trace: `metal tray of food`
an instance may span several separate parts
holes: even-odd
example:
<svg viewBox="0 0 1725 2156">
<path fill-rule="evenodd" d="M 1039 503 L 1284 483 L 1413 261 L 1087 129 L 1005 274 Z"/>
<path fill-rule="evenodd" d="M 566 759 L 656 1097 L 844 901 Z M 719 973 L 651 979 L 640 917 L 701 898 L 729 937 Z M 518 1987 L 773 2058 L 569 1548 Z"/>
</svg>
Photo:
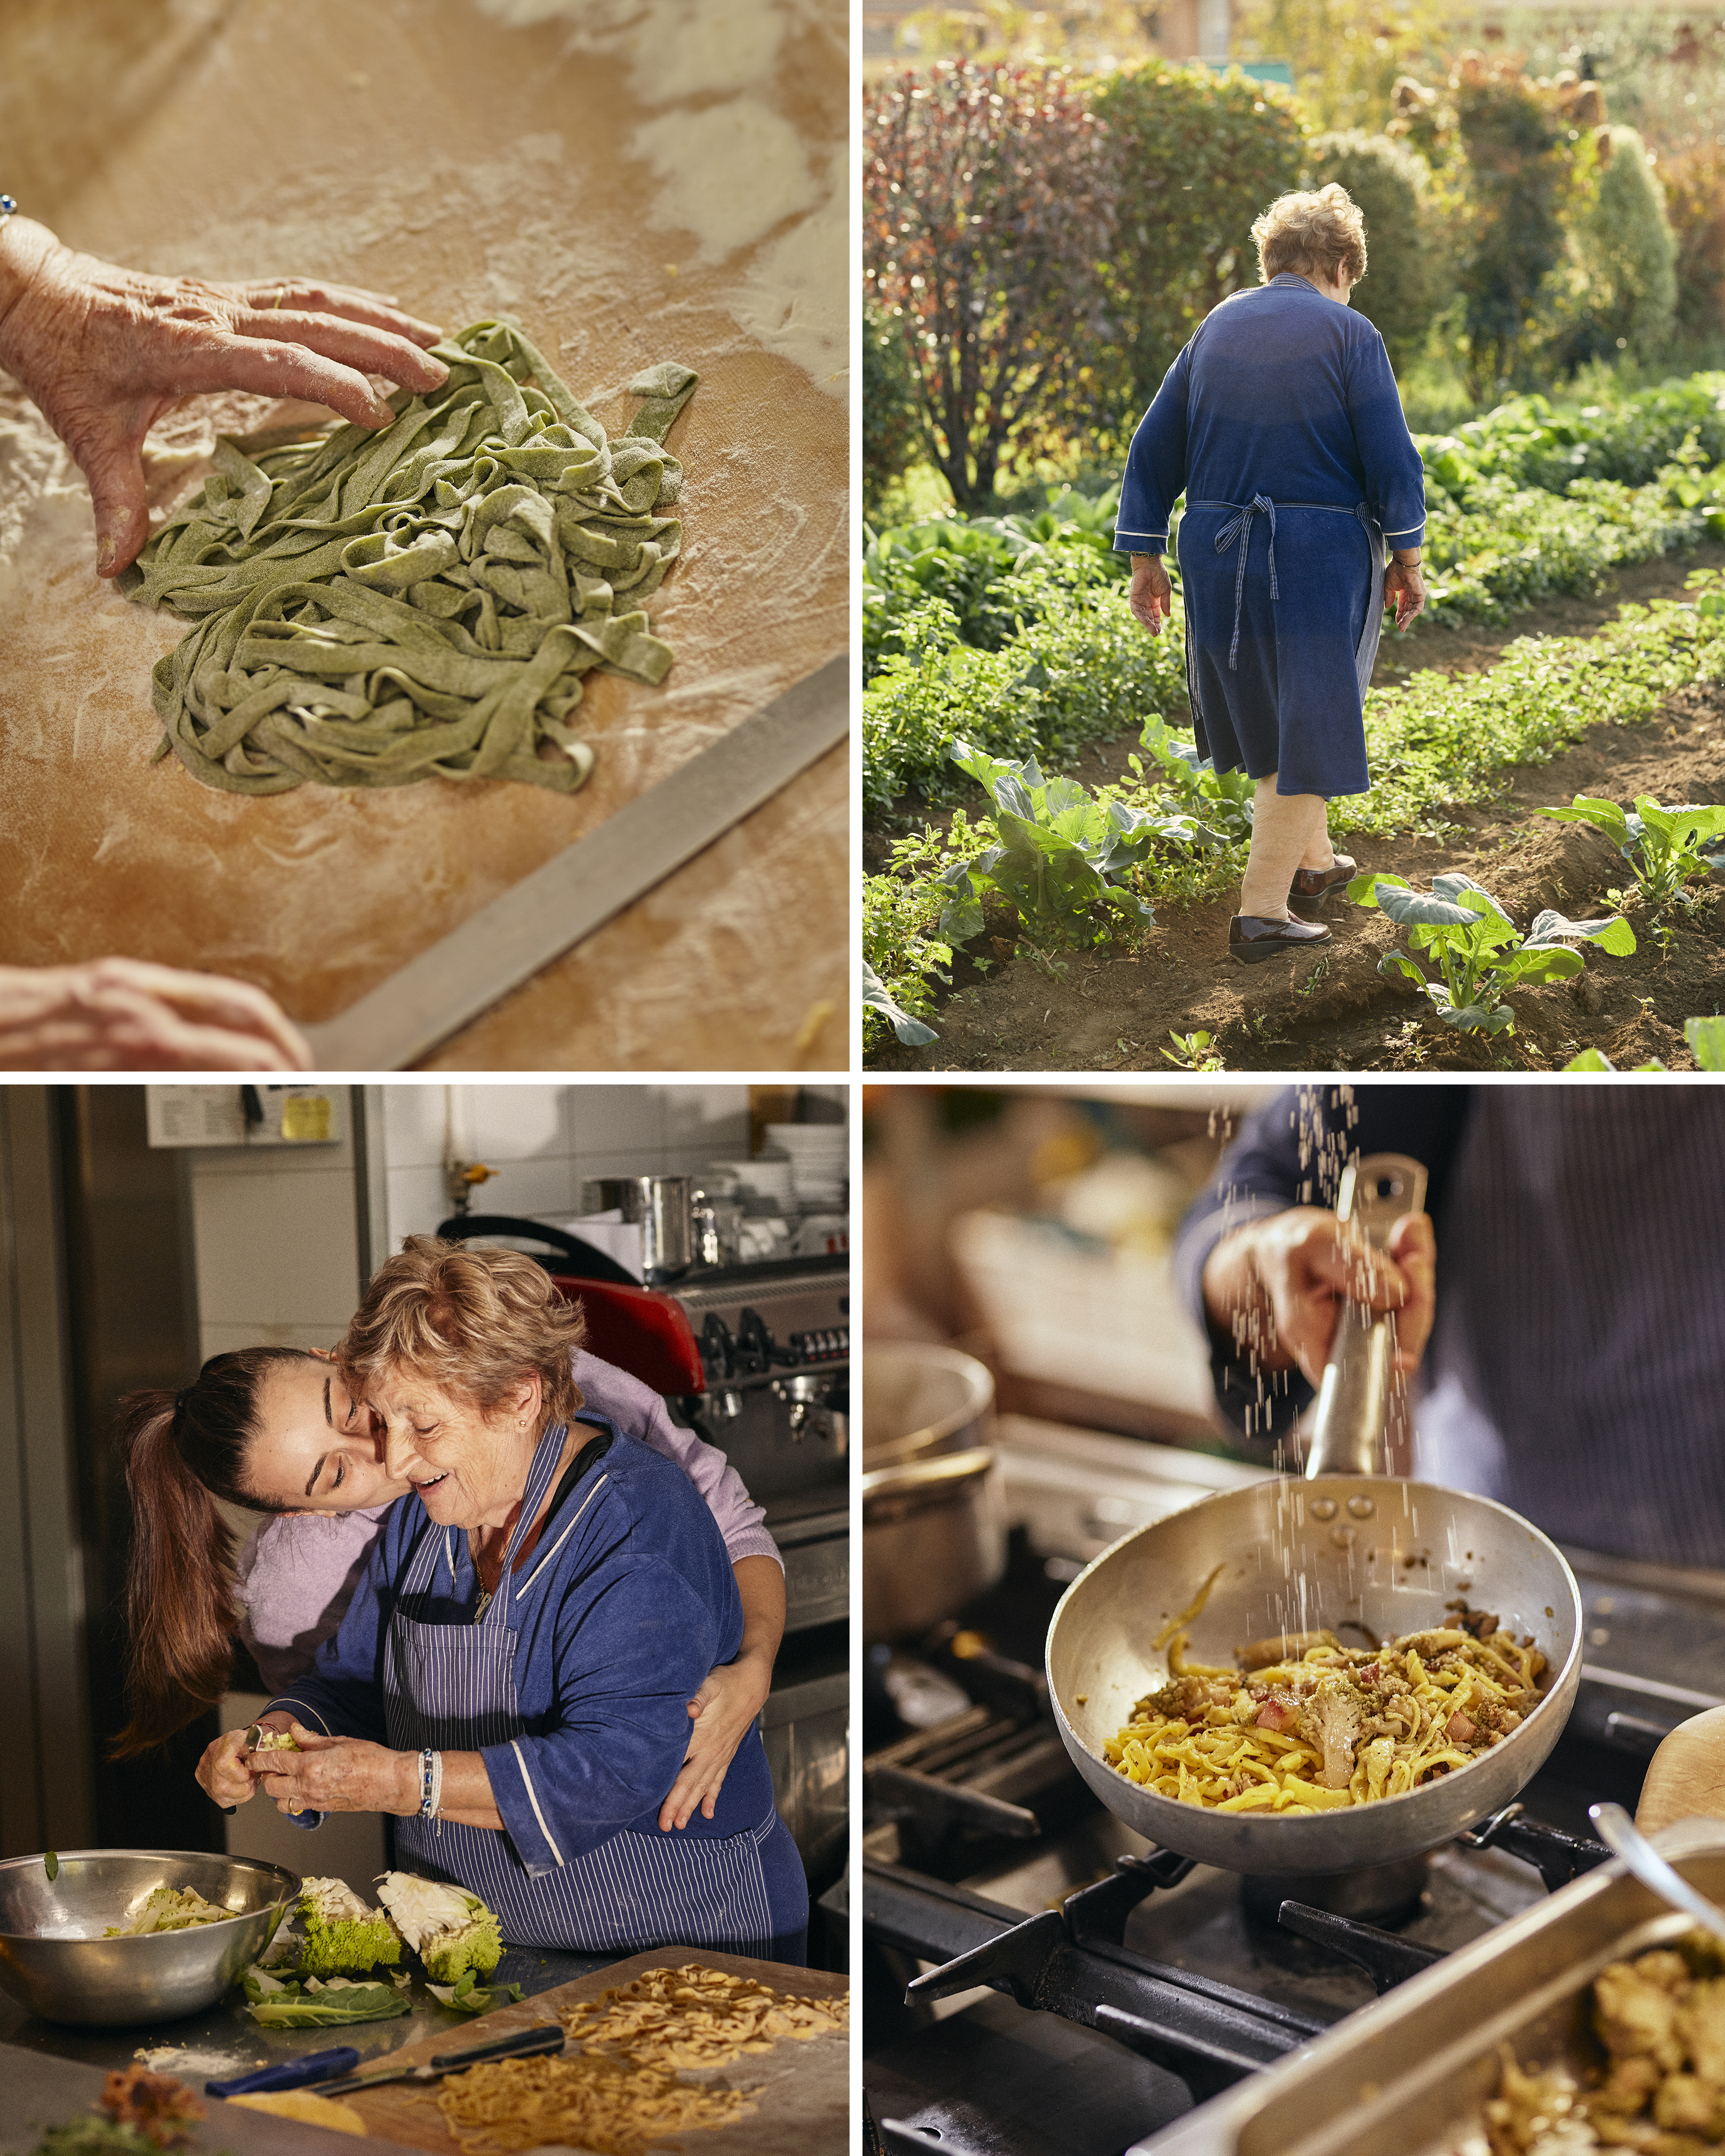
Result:
<svg viewBox="0 0 1725 2156">
<path fill-rule="evenodd" d="M 1483 2131 L 1483 2105 L 1499 2088 L 1501 2045 L 1509 2044 L 1522 2067 L 1564 2066 L 1579 2082 L 1603 2056 L 1590 2030 L 1590 1984 L 1604 1966 L 1670 1943 L 1694 1928 L 1612 1861 L 1403 1984 L 1294 2056 L 1139 2145 L 1136 2156 L 1449 2156 Z M 1686 1821 L 1653 1838 L 1685 1878 L 1715 1901 L 1725 1905 L 1725 1821 Z"/>
</svg>

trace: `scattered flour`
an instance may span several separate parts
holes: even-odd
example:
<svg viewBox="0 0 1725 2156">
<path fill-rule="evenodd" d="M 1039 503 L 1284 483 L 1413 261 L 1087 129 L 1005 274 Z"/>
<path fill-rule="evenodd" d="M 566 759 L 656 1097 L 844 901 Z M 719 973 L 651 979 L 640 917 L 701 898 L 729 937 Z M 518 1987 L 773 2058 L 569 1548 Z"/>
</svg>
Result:
<svg viewBox="0 0 1725 2156">
<path fill-rule="evenodd" d="M 848 393 L 849 229 L 846 147 L 799 123 L 786 54 L 792 37 L 806 29 L 833 38 L 836 65 L 842 66 L 845 18 L 835 0 L 475 0 L 483 13 L 512 27 L 567 23 L 570 49 L 622 59 L 638 100 L 655 111 L 630 136 L 629 150 L 649 167 L 659 183 L 653 211 L 656 222 L 692 234 L 703 264 L 730 265 L 724 304 L 743 335 L 803 368 L 824 392 L 842 401 Z"/>
</svg>

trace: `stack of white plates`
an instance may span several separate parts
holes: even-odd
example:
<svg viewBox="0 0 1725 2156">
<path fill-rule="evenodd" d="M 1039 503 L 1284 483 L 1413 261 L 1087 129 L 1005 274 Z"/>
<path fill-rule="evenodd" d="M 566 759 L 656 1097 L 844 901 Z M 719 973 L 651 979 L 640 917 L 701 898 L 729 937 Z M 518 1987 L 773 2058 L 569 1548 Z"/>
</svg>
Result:
<svg viewBox="0 0 1725 2156">
<path fill-rule="evenodd" d="M 733 1182 L 738 1194 L 771 1202 L 782 1210 L 794 1203 L 793 1164 L 789 1159 L 751 1158 L 710 1163 L 709 1168 Z"/>
<path fill-rule="evenodd" d="M 797 1201 L 806 1209 L 843 1209 L 849 1158 L 849 1132 L 846 1124 L 768 1124 L 765 1134 L 770 1145 L 789 1156 Z"/>
</svg>

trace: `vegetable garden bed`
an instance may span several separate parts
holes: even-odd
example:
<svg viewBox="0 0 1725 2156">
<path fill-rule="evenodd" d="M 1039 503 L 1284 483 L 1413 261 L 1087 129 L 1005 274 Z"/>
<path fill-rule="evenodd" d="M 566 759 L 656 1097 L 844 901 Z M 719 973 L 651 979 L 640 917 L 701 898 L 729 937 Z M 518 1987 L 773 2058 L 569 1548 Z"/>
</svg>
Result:
<svg viewBox="0 0 1725 2156">
<path fill-rule="evenodd" d="M 1246 834 L 1239 783 L 1191 769 L 1178 634 L 1153 642 L 1132 624 L 1101 531 L 1108 505 L 1065 501 L 1050 515 L 884 536 L 867 567 L 871 682 L 866 711 L 865 952 L 901 1009 L 933 1025 L 937 1039 L 908 1049 L 871 1013 L 865 1060 L 875 1068 L 1553 1069 L 1581 1053 L 1693 1067 L 1684 1024 L 1725 1009 L 1725 907 L 1693 857 L 1684 890 L 1655 906 L 1602 830 L 1535 817 L 1583 793 L 1619 804 L 1725 802 L 1725 596 L 1720 580 L 1721 451 L 1721 378 L 1703 377 L 1563 426 L 1525 399 L 1445 444 L 1426 444 L 1435 614 L 1451 629 L 1385 640 L 1367 716 L 1373 791 L 1332 805 L 1332 834 L 1365 868 L 1430 893 L 1435 877 L 1460 873 L 1491 894 L 1529 950 L 1486 983 L 1489 1031 L 1442 1023 L 1412 982 L 1379 974 L 1434 966 L 1424 933 L 1338 896 L 1327 910 L 1334 942 L 1317 956 L 1240 968 L 1225 949 Z M 1614 567 L 1630 589 L 1671 594 L 1606 620 L 1597 595 Z M 1530 954 L 1553 935 L 1535 916 L 1560 916 L 1568 947 L 1543 968 Z M 1508 639 L 1504 624 L 1528 622 L 1594 633 Z M 1622 910 L 1636 940 L 1614 932 L 1601 948 L 1595 924 Z M 1701 853 L 1720 847 L 1717 817 L 1697 839 Z"/>
<path fill-rule="evenodd" d="M 1513 1034 L 1458 1033 L 1438 1021 L 1415 988 L 1379 976 L 1378 961 L 1408 941 L 1383 914 L 1336 899 L 1325 911 L 1334 939 L 1322 953 L 1245 969 L 1225 950 L 1232 892 L 1189 906 L 1159 909 L 1157 924 L 1129 942 L 1048 957 L 1015 956 L 1016 924 L 1003 907 L 953 957 L 953 982 L 935 1018 L 939 1040 L 916 1051 L 891 1041 L 870 1052 L 873 1068 L 1166 1070 L 1182 1053 L 1173 1036 L 1210 1035 L 1183 1066 L 1239 1070 L 1551 1070 L 1594 1048 L 1621 1069 L 1657 1056 L 1672 1070 L 1696 1067 L 1683 1031 L 1686 1019 L 1725 1011 L 1725 892 L 1674 916 L 1666 949 L 1637 900 L 1625 909 L 1638 940 L 1630 957 L 1587 952 L 1583 972 L 1569 983 L 1509 988 Z M 1640 726 L 1599 723 L 1550 763 L 1510 768 L 1502 795 L 1484 808 L 1455 808 L 1458 837 L 1361 838 L 1353 848 L 1362 866 L 1429 888 L 1435 875 L 1461 870 L 1489 889 L 1522 927 L 1548 906 L 1572 917 L 1607 914 L 1606 893 L 1630 881 L 1617 849 L 1591 827 L 1543 821 L 1532 812 L 1580 793 L 1673 801 L 1725 801 L 1725 684 L 1713 680 L 1676 691 Z"/>
</svg>

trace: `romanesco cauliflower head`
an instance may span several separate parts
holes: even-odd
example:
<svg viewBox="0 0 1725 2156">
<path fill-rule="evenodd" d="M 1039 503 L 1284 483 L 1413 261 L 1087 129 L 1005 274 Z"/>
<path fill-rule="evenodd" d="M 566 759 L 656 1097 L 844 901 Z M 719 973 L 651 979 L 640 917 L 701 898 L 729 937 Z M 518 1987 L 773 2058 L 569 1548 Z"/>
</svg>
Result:
<svg viewBox="0 0 1725 2156">
<path fill-rule="evenodd" d="M 387 1910 L 372 1909 L 341 1879 L 309 1876 L 302 1881 L 297 1913 L 303 1936 L 296 1965 L 300 1975 L 328 1977 L 337 1972 L 362 1973 L 382 1964 L 393 1965 L 400 1961 L 402 1934 Z"/>
<path fill-rule="evenodd" d="M 377 1884 L 380 1899 L 424 1964 L 430 1979 L 438 1984 L 454 1984 L 469 1969 L 484 1975 L 494 1971 L 503 1952 L 499 1919 L 478 1897 L 461 1888 L 398 1871 L 384 1874 Z"/>
</svg>

